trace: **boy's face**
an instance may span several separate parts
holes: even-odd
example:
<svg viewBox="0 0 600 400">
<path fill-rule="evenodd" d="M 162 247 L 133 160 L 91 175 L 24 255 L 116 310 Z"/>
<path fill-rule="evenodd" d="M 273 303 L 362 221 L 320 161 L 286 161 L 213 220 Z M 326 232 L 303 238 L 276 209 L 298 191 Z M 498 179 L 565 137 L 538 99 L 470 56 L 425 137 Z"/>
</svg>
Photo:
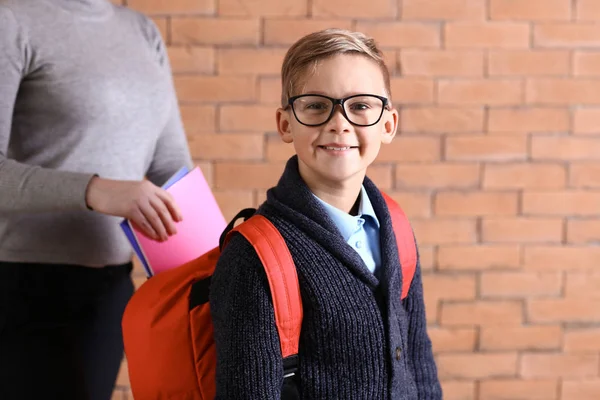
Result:
<svg viewBox="0 0 600 400">
<path fill-rule="evenodd" d="M 293 144 L 298 157 L 300 173 L 310 188 L 316 185 L 325 185 L 335 188 L 345 186 L 349 183 L 362 184 L 367 168 L 376 159 L 382 143 L 389 143 L 395 135 L 398 122 L 398 112 L 389 105 L 384 107 L 381 98 L 369 96 L 360 96 L 347 99 L 344 104 L 344 111 L 353 124 L 344 116 L 341 105 L 335 105 L 327 98 L 307 96 L 298 98 L 294 103 L 294 108 L 277 109 L 278 130 L 284 142 Z M 319 62 L 313 74 L 308 74 L 299 85 L 300 92 L 294 95 L 315 94 L 337 99 L 358 95 L 372 95 L 387 98 L 384 79 L 379 66 L 373 61 L 362 55 L 338 55 Z M 356 124 L 368 125 L 376 121 L 380 115 L 379 121 L 370 126 L 357 126 Z M 321 125 L 313 126 L 326 120 L 328 116 L 332 117 Z"/>
</svg>

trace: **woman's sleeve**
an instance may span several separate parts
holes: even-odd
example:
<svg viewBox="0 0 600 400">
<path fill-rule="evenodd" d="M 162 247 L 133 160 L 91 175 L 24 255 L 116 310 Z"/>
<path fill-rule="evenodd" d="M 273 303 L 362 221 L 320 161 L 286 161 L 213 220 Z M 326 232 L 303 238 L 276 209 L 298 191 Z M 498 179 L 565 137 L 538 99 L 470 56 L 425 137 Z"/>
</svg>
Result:
<svg viewBox="0 0 600 400">
<path fill-rule="evenodd" d="M 217 356 L 216 383 L 217 392 L 216 399 L 236 400 L 241 399 L 281 399 L 281 389 L 283 382 L 283 365 L 280 345 L 268 281 L 262 265 L 252 246 L 242 235 L 235 235 L 226 247 L 218 263 L 212 279 L 210 293 L 210 304 L 213 321 Z"/>
<path fill-rule="evenodd" d="M 0 5 L 0 212 L 43 212 L 61 210 L 86 209 L 85 196 L 86 189 L 93 174 L 89 174 L 49 169 L 23 164 L 9 158 L 8 151 L 11 134 L 14 107 L 21 81 L 28 71 L 31 53 L 26 33 L 19 24 L 13 12 L 5 6 Z"/>
</svg>

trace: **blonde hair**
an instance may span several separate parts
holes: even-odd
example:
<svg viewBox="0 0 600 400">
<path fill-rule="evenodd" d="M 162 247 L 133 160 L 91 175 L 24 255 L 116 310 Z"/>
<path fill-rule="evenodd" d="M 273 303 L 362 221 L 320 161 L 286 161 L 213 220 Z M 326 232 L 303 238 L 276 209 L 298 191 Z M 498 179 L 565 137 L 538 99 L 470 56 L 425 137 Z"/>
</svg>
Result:
<svg viewBox="0 0 600 400">
<path fill-rule="evenodd" d="M 288 101 L 298 89 L 298 84 L 310 68 L 314 71 L 319 61 L 340 54 L 354 54 L 364 56 L 374 61 L 380 68 L 382 72 L 388 97 L 391 102 L 390 78 L 388 69 L 384 61 L 382 52 L 377 46 L 374 40 L 362 33 L 333 28 L 312 33 L 303 37 L 293 44 L 287 52 L 283 62 L 281 71 L 282 87 L 281 103 L 284 108 L 288 105 Z"/>
</svg>

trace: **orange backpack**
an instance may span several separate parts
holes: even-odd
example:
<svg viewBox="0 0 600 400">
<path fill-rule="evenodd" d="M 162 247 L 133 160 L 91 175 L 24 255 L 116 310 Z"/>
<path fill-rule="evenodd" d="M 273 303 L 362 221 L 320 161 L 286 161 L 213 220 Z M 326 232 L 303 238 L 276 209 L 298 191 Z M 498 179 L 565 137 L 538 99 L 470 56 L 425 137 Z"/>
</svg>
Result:
<svg viewBox="0 0 600 400">
<path fill-rule="evenodd" d="M 244 209 L 234 218 L 223 233 L 220 246 L 200 257 L 177 268 L 157 274 L 143 284 L 134 294 L 127 306 L 122 321 L 123 335 L 132 393 L 136 400 L 212 400 L 215 396 L 216 353 L 209 304 L 209 292 L 210 280 L 222 249 L 234 232 L 242 234 L 253 246 L 265 269 L 269 282 L 284 363 L 284 376 L 288 378 L 296 373 L 298 346 L 303 314 L 298 280 L 294 262 L 283 238 L 269 220 L 260 215 L 254 215 L 255 209 Z M 407 296 L 416 268 L 417 254 L 412 229 L 404 213 L 394 201 L 384 194 L 390 213 L 398 247 L 402 272 L 402 300 Z M 242 216 L 246 221 L 234 228 L 235 221 Z"/>
</svg>

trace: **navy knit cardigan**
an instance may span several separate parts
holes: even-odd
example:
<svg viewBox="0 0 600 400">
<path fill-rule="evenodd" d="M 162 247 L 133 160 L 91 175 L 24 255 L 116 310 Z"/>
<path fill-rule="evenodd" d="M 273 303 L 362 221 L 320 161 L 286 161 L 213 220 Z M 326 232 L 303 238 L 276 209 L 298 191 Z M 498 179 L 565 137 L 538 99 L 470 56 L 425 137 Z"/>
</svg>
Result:
<svg viewBox="0 0 600 400">
<path fill-rule="evenodd" d="M 299 175 L 297 157 L 289 159 L 278 185 L 268 191 L 266 202 L 259 209 L 281 232 L 289 248 L 297 268 L 304 313 L 299 350 L 299 380 L 302 399 L 340 399 L 441 400 L 442 393 L 427 331 L 420 269 L 418 265 L 407 299 L 401 301 L 402 276 L 391 220 L 385 203 L 377 187 L 366 177 L 364 184 L 381 225 L 380 231 L 382 262 L 378 278 L 370 272 L 357 252 L 346 243 L 334 224 Z M 265 272 L 251 245 L 240 235 L 235 235 L 223 251 L 212 280 L 210 300 L 217 354 L 217 399 L 280 399 L 283 379 L 283 367 L 270 292 Z"/>
</svg>

